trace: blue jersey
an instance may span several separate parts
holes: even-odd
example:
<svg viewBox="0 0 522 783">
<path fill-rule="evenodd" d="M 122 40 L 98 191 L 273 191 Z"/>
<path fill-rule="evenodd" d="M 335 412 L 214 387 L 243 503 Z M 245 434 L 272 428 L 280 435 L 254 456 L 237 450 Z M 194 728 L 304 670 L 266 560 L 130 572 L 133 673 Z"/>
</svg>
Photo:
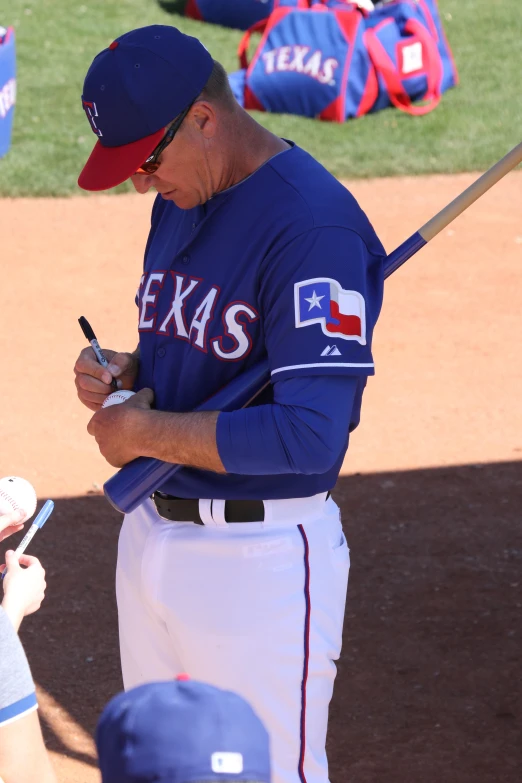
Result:
<svg viewBox="0 0 522 783">
<path fill-rule="evenodd" d="M 152 387 L 157 410 L 189 412 L 247 368 L 268 357 L 272 382 L 302 375 L 347 374 L 360 378 L 352 418 L 352 428 L 358 421 L 362 393 L 367 377 L 375 372 L 370 343 L 382 302 L 384 250 L 367 218 L 351 194 L 311 156 L 295 145 L 272 158 L 246 179 L 192 210 L 184 210 L 158 196 L 153 207 L 151 229 L 145 253 L 144 272 L 138 292 L 140 352 L 140 368 L 136 388 Z M 262 475 L 216 474 L 186 467 L 159 489 L 174 496 L 198 498 L 261 498 L 303 497 L 332 488 L 342 464 L 343 453 L 332 470 L 315 476 L 294 474 Z M 270 388 L 257 402 L 265 404 L 273 399 Z"/>
</svg>

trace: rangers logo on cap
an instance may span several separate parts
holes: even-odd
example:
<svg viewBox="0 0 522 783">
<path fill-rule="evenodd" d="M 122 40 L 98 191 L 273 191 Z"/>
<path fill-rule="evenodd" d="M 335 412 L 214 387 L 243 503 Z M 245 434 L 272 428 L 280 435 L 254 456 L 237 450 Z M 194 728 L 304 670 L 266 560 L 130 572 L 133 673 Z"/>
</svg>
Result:
<svg viewBox="0 0 522 783">
<path fill-rule="evenodd" d="M 82 105 L 85 111 L 90 124 L 94 133 L 99 137 L 103 136 L 101 129 L 97 125 L 96 118 L 98 118 L 98 113 L 96 103 L 87 101 L 82 98 Z"/>
</svg>

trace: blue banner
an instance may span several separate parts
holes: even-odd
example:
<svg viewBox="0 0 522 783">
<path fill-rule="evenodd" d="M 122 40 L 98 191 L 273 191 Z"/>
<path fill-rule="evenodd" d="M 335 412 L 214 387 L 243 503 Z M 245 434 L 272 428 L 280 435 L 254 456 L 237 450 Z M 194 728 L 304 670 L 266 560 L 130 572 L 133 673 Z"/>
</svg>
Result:
<svg viewBox="0 0 522 783">
<path fill-rule="evenodd" d="M 13 28 L 8 28 L 5 34 L 0 36 L 0 158 L 8 152 L 10 145 L 16 95 L 16 64 L 15 37 Z"/>
</svg>

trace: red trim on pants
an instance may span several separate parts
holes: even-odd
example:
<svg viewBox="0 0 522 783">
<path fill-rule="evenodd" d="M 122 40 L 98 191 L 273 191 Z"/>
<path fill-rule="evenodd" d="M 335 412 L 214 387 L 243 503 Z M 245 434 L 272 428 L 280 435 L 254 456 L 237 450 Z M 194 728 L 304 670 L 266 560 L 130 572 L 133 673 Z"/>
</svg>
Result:
<svg viewBox="0 0 522 783">
<path fill-rule="evenodd" d="M 304 656 L 302 686 L 301 685 L 302 697 L 301 717 L 300 726 L 300 746 L 299 765 L 298 770 L 301 783 L 307 783 L 304 768 L 306 744 L 306 691 L 308 676 L 310 645 L 310 617 L 311 613 L 310 586 L 309 546 L 306 534 L 302 525 L 297 525 L 303 540 L 304 548 L 305 581 L 304 585 L 305 607 L 304 642 Z"/>
</svg>

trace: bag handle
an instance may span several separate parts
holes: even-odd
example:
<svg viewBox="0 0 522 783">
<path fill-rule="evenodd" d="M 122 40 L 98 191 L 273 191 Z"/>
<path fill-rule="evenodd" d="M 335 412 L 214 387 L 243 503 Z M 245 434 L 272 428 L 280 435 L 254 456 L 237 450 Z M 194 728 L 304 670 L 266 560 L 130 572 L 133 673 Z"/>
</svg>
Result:
<svg viewBox="0 0 522 783">
<path fill-rule="evenodd" d="M 263 33 L 268 23 L 268 17 L 257 22 L 248 29 L 244 34 L 239 44 L 237 52 L 240 62 L 241 68 L 247 69 L 249 64 L 248 61 L 248 50 L 250 43 L 251 35 L 256 32 Z"/>
<path fill-rule="evenodd" d="M 383 77 L 392 103 L 397 109 L 414 116 L 422 116 L 434 110 L 441 100 L 440 81 L 442 66 L 441 58 L 435 43 L 426 28 L 417 20 L 409 19 L 405 25 L 405 31 L 417 37 L 421 42 L 426 53 L 427 65 L 427 76 L 428 88 L 423 99 L 428 102 L 423 105 L 414 105 L 402 84 L 398 71 L 379 40 L 374 30 L 368 28 L 364 34 L 367 49 L 376 71 Z"/>
<path fill-rule="evenodd" d="M 405 31 L 417 37 L 421 42 L 426 52 L 428 69 L 427 74 L 428 87 L 425 99 L 429 99 L 429 96 L 434 96 L 438 95 L 439 101 L 441 97 L 440 89 L 443 73 L 443 66 L 441 57 L 436 42 L 431 34 L 422 23 L 415 19 L 409 19 L 405 26 Z"/>
<path fill-rule="evenodd" d="M 277 0 L 275 0 L 273 9 L 270 15 L 251 26 L 244 34 L 239 44 L 237 52 L 240 62 L 241 68 L 247 69 L 249 65 L 248 60 L 248 51 L 250 43 L 250 38 L 253 33 L 263 33 L 267 27 L 268 23 L 278 11 L 282 11 L 287 8 L 286 6 L 281 6 Z M 296 6 L 288 6 L 289 11 L 292 7 L 302 10 L 310 10 L 312 0 L 297 0 Z"/>
</svg>

